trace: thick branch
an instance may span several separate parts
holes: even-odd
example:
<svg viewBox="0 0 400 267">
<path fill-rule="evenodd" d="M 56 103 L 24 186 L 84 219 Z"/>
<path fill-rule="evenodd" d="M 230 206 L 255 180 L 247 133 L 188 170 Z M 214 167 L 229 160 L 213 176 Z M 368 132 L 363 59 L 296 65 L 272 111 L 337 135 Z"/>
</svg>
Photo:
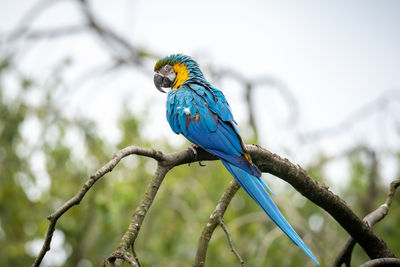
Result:
<svg viewBox="0 0 400 267">
<path fill-rule="evenodd" d="M 252 156 L 253 160 L 257 165 L 261 171 L 270 173 L 284 180 L 292 185 L 296 190 L 329 213 L 360 245 L 371 259 L 387 257 L 394 257 L 394 255 L 383 240 L 376 236 L 370 227 L 363 223 L 360 219 L 347 205 L 340 197 L 334 194 L 324 185 L 314 180 L 299 166 L 292 163 L 288 160 L 280 157 L 258 146 L 248 146 Z"/>
<path fill-rule="evenodd" d="M 367 262 L 359 266 L 362 267 L 384 267 L 382 266 L 391 267 L 400 266 L 400 259 L 396 258 L 377 258 L 379 259 L 374 259 Z"/>
</svg>

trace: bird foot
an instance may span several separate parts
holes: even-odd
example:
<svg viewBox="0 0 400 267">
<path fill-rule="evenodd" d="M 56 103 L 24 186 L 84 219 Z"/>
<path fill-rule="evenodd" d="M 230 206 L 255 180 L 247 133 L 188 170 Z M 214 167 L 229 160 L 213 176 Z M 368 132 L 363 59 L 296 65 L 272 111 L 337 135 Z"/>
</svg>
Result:
<svg viewBox="0 0 400 267">
<path fill-rule="evenodd" d="M 199 146 L 195 144 L 190 144 L 192 145 L 189 145 L 188 149 L 189 149 L 193 152 L 194 158 L 194 160 L 197 160 L 197 154 L 198 156 L 197 150 L 199 147 Z"/>
<path fill-rule="evenodd" d="M 197 149 L 201 148 L 199 146 L 195 144 L 191 144 L 188 148 L 189 149 L 193 152 L 195 162 L 197 159 L 198 154 Z M 199 166 L 203 167 L 207 165 L 203 164 L 200 160 L 198 163 L 199 163 Z M 190 163 L 188 163 L 188 166 L 190 166 Z"/>
</svg>

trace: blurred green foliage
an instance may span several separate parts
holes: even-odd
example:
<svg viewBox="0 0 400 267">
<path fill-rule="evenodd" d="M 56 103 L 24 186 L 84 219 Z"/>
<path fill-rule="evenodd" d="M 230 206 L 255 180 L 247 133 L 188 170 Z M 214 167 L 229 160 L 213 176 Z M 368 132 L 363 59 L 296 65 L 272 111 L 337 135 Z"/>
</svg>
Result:
<svg viewBox="0 0 400 267">
<path fill-rule="evenodd" d="M 4 94 L 5 76 L 14 70 L 4 58 L 0 65 L 0 257 L 2 266 L 30 266 L 42 243 L 48 224 L 46 217 L 78 191 L 89 175 L 109 160 L 114 152 L 129 145 L 152 147 L 155 143 L 139 133 L 146 117 L 140 119 L 127 108 L 123 108 L 119 122 L 120 142 L 113 146 L 101 138 L 97 132 L 95 123 L 83 117 L 75 119 L 68 118 L 57 112 L 55 92 L 62 82 L 62 68 L 58 69 L 45 86 L 21 75 L 16 90 L 17 94 L 6 99 Z M 127 227 L 131 217 L 154 171 L 155 161 L 142 157 L 132 156 L 123 160 L 112 172 L 101 179 L 89 192 L 81 203 L 62 216 L 58 223 L 51 250 L 46 256 L 43 266 L 98 266 L 116 247 Z M 196 164 L 180 166 L 168 173 L 146 218 L 135 246 L 137 254 L 144 266 L 190 266 L 193 261 L 199 236 L 218 200 L 232 178 L 219 162 L 206 162 L 206 168 Z M 272 224 L 260 209 L 241 189 L 233 200 L 224 218 L 237 249 L 248 266 L 310 266 L 311 260 Z M 347 233 L 328 215 L 318 207 L 306 200 L 282 181 L 283 191 L 275 201 L 320 261 L 322 266 L 330 266 L 348 237 Z M 362 207 L 369 191 L 368 172 L 371 164 L 360 154 L 344 156 L 349 166 L 350 180 L 341 186 L 340 194 L 360 216 L 364 216 Z M 212 238 L 207 257 L 207 266 L 238 266 L 237 260 L 231 252 L 223 231 L 218 227 Z M 385 239 L 395 253 L 400 254 L 400 243 L 398 237 L 400 222 L 400 197 L 395 197 L 389 216 L 375 227 L 376 232 Z M 322 155 L 308 170 L 311 175 L 322 182 L 326 182 L 325 167 L 329 161 Z M 379 206 L 386 198 L 387 184 L 377 182 L 377 198 L 370 200 L 373 208 Z M 357 265 L 367 260 L 365 253 L 357 246 L 353 255 L 353 263 Z M 26 97 L 36 90 L 45 90 L 45 97 L 33 103 Z M 160 140 L 157 146 L 168 152 L 173 150 L 165 140 Z M 37 136 L 33 143 L 26 139 L 26 129 L 33 130 L 31 134 Z M 72 133 L 77 143 L 72 144 L 67 140 Z M 270 176 L 269 180 L 278 180 Z"/>
</svg>

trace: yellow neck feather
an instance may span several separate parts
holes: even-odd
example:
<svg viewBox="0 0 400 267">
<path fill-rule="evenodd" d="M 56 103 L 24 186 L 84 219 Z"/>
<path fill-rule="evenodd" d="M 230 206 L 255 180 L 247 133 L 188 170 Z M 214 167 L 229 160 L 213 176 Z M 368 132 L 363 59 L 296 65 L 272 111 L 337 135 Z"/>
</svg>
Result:
<svg viewBox="0 0 400 267">
<path fill-rule="evenodd" d="M 176 89 L 180 87 L 182 83 L 189 79 L 189 73 L 186 68 L 187 67 L 183 64 L 179 63 L 177 65 L 176 63 L 173 67 L 174 70 L 177 75 L 174 83 L 172 89 Z"/>
</svg>

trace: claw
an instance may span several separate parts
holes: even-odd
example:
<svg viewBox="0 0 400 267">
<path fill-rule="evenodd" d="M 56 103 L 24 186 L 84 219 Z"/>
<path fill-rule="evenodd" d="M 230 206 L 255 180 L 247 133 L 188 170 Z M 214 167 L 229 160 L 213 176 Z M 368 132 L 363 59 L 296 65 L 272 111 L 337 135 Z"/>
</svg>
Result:
<svg viewBox="0 0 400 267">
<path fill-rule="evenodd" d="M 199 163 L 199 166 L 203 167 L 207 165 L 205 163 L 204 165 L 201 161 L 197 162 Z"/>
<path fill-rule="evenodd" d="M 197 145 L 193 144 L 188 147 L 190 149 L 190 151 L 191 149 L 194 155 L 194 160 L 197 160 L 197 156 L 198 154 L 196 148 L 197 147 L 199 147 Z"/>
<path fill-rule="evenodd" d="M 193 144 L 192 144 L 187 148 L 189 149 L 193 152 L 194 158 L 194 160 L 197 160 L 197 153 L 198 155 L 196 148 L 197 147 L 198 147 L 197 145 Z M 188 163 L 188 165 L 189 167 L 191 163 Z"/>
</svg>

